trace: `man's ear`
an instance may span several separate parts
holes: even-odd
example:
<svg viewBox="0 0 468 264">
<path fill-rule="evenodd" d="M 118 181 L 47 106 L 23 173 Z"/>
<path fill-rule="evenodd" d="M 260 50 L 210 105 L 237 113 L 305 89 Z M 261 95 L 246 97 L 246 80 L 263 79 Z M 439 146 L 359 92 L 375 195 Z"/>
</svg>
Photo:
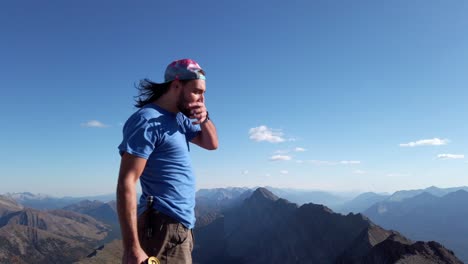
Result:
<svg viewBox="0 0 468 264">
<path fill-rule="evenodd" d="M 170 86 L 171 91 L 173 89 L 178 89 L 181 85 L 180 81 L 179 80 L 176 80 L 172 81 L 172 82 Z"/>
</svg>

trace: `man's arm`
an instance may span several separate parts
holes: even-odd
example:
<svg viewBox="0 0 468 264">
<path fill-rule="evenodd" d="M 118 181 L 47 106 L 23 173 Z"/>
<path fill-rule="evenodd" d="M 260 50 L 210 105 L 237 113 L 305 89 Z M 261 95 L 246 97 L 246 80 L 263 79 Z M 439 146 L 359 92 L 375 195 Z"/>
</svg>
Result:
<svg viewBox="0 0 468 264">
<path fill-rule="evenodd" d="M 194 138 L 193 138 L 191 142 L 203 148 L 210 150 L 214 150 L 218 148 L 218 140 L 216 128 L 212 121 L 211 120 L 207 120 L 207 121 L 200 124 L 201 130 L 198 135 Z"/>
<path fill-rule="evenodd" d="M 137 212 L 136 189 L 136 183 L 143 171 L 146 164 L 146 159 L 140 158 L 127 153 L 124 153 L 121 159 L 120 169 L 117 187 L 117 209 L 120 225 L 123 241 L 124 251 L 124 255 L 122 259 L 122 263 L 132 263 L 139 264 L 146 260 L 148 257 L 142 249 L 139 242 L 137 226 Z"/>
<path fill-rule="evenodd" d="M 203 148 L 210 150 L 214 150 L 218 148 L 218 140 L 216 128 L 213 123 L 208 117 L 208 112 L 206 108 L 203 100 L 200 102 L 190 103 L 188 107 L 192 109 L 192 116 L 189 118 L 194 118 L 198 120 L 193 124 L 200 124 L 201 130 L 197 136 L 191 140 L 191 142 Z"/>
</svg>

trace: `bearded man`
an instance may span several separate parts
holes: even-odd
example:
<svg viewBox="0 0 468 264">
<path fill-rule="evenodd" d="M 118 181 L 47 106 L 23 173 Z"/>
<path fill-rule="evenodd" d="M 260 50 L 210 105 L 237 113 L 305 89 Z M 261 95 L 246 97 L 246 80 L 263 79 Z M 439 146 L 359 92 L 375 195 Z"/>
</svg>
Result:
<svg viewBox="0 0 468 264">
<path fill-rule="evenodd" d="M 205 104 L 206 79 L 204 70 L 194 61 L 190 59 L 175 60 L 167 66 L 164 77 L 164 83 L 156 83 L 146 79 L 140 81 L 139 94 L 136 105 L 139 109 L 129 117 L 123 128 L 123 139 L 118 148 L 121 156 L 121 161 L 117 187 L 117 207 L 123 240 L 124 252 L 122 263 L 132 263 L 139 264 L 147 260 L 149 256 L 154 256 L 163 263 L 192 263 L 193 237 L 192 230 L 195 224 L 195 178 L 189 153 L 191 143 L 212 151 L 218 147 L 218 141 L 216 129 L 208 114 Z M 142 194 L 137 205 L 136 184 L 140 179 Z"/>
</svg>

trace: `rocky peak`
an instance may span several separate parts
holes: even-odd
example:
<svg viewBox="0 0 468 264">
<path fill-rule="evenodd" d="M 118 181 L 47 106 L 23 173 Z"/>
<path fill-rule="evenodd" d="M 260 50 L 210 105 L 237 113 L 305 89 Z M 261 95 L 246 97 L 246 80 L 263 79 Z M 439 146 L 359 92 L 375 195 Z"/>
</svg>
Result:
<svg viewBox="0 0 468 264">
<path fill-rule="evenodd" d="M 250 199 L 253 199 L 259 201 L 266 201 L 264 200 L 271 201 L 275 201 L 279 199 L 279 198 L 266 188 L 260 187 L 261 188 L 257 188 L 252 194 Z"/>
</svg>

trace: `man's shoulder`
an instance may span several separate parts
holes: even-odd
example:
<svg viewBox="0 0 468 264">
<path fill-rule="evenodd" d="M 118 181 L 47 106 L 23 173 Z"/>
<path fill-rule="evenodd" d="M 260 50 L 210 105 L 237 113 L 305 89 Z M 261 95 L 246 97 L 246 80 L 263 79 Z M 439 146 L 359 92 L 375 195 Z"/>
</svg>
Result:
<svg viewBox="0 0 468 264">
<path fill-rule="evenodd" d="M 162 114 L 158 109 L 151 107 L 143 107 L 137 111 L 131 116 L 134 118 L 140 118 L 148 120 L 161 116 Z"/>
</svg>

